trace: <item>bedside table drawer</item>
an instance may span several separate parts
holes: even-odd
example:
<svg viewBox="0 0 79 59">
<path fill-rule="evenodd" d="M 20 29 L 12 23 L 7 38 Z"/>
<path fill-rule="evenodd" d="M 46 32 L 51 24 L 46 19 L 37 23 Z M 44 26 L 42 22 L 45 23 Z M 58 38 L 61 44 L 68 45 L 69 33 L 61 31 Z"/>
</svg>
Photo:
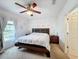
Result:
<svg viewBox="0 0 79 59">
<path fill-rule="evenodd" d="M 59 41 L 59 37 L 54 35 L 50 36 L 50 43 L 57 43 L 58 45 Z"/>
</svg>

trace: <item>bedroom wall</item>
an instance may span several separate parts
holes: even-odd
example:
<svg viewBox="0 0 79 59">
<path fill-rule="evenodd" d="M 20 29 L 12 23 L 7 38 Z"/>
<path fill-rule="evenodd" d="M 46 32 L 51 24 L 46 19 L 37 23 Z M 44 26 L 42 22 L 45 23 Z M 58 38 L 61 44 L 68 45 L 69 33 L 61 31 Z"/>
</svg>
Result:
<svg viewBox="0 0 79 59">
<path fill-rule="evenodd" d="M 0 18 L 1 18 L 1 20 L 5 21 L 3 23 L 6 24 L 7 20 L 11 20 L 14 21 L 15 24 L 15 29 L 16 29 L 16 40 L 18 37 L 25 35 L 26 33 L 28 33 L 28 23 L 29 22 L 27 17 L 25 18 L 20 16 L 20 15 L 15 14 L 9 11 L 6 10 L 4 9 L 0 9 Z M 6 49 L 14 45 L 14 42 L 13 41 L 10 41 L 10 40 L 2 43 L 5 43 L 3 44 L 4 45 L 4 48 L 3 49 Z M 4 20 L 3 19 L 4 19 Z M 4 28 L 4 27 L 3 27 Z"/>
<path fill-rule="evenodd" d="M 17 14 L 15 14 L 9 11 L 2 9 L 0 9 L 0 17 L 4 18 L 5 22 L 7 20 L 13 20 L 15 22 L 16 32 L 16 37 L 21 36 L 28 32 L 28 28 L 29 20 L 27 17 L 23 17 Z"/>
<path fill-rule="evenodd" d="M 30 19 L 29 31 L 31 32 L 32 28 L 49 28 L 50 30 L 50 35 L 56 35 L 57 33 L 55 24 L 56 20 L 55 22 L 56 18 L 52 18 L 54 17 L 50 18 L 40 18 L 34 19 Z"/>
<path fill-rule="evenodd" d="M 32 28 L 49 28 L 50 30 L 50 35 L 57 35 L 56 23 L 57 19 L 56 15 L 53 15 L 52 10 L 50 9 L 42 9 L 41 8 L 42 12 L 41 14 L 35 14 L 34 12 L 34 16 L 30 17 L 29 26 L 29 32 L 33 31 L 32 30 Z"/>
<path fill-rule="evenodd" d="M 73 9 L 77 7 L 78 1 L 76 0 L 67 0 L 67 2 L 62 11 L 59 15 L 57 21 L 57 30 L 58 28 L 57 32 L 58 30 L 58 34 L 60 37 L 60 42 L 59 43 L 62 49 L 65 50 L 65 37 L 66 33 L 65 28 L 65 20 L 66 22 L 65 18 L 68 12 L 69 12 Z"/>
</svg>

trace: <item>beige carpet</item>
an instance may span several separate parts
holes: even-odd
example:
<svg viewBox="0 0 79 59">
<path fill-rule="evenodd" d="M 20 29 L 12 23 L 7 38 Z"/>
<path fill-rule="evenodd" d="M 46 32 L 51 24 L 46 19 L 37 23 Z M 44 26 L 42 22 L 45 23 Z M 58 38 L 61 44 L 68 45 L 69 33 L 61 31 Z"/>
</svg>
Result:
<svg viewBox="0 0 79 59">
<path fill-rule="evenodd" d="M 4 52 L 5 53 L 0 54 L 0 59 L 51 59 L 47 57 L 40 54 L 35 53 L 31 52 L 27 52 L 23 49 L 18 49 L 17 47 L 13 47 L 9 49 Z"/>
<path fill-rule="evenodd" d="M 60 50 L 58 45 L 54 44 L 51 44 L 51 50 L 50 54 L 51 52 L 51 57 L 49 58 L 44 55 L 38 54 L 39 53 L 27 52 L 26 50 L 22 49 L 17 49 L 17 47 L 13 47 L 7 50 L 2 54 L 0 54 L 0 59 L 68 59 L 66 55 Z"/>
<path fill-rule="evenodd" d="M 56 59 L 70 59 L 66 56 L 67 55 L 63 53 L 60 48 L 59 45 L 55 44 L 51 44 L 51 59 L 53 59 L 53 55 L 55 58 Z"/>
</svg>

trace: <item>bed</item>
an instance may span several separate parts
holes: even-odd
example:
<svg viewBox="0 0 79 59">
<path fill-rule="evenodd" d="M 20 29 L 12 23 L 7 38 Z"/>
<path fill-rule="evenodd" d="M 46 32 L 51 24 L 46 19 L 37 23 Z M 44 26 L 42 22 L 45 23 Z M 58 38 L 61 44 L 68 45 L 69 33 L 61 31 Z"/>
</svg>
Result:
<svg viewBox="0 0 79 59">
<path fill-rule="evenodd" d="M 50 57 L 50 45 L 49 32 L 49 28 L 32 28 L 32 33 L 28 35 L 20 37 L 21 38 L 18 38 L 15 44 L 15 46 L 18 46 L 20 48 L 27 48 L 29 51 L 29 49 L 35 51 L 42 53 L 44 53 L 48 56 L 46 57 Z"/>
</svg>

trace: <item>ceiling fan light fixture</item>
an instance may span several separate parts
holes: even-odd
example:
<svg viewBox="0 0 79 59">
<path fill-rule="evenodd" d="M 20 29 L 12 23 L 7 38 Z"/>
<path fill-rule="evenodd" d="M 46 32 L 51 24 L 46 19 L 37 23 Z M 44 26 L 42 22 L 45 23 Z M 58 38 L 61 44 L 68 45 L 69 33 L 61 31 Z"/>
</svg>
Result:
<svg viewBox="0 0 79 59">
<path fill-rule="evenodd" d="M 28 11 L 27 14 L 29 15 L 33 15 L 33 12 L 32 11 Z"/>
</svg>

